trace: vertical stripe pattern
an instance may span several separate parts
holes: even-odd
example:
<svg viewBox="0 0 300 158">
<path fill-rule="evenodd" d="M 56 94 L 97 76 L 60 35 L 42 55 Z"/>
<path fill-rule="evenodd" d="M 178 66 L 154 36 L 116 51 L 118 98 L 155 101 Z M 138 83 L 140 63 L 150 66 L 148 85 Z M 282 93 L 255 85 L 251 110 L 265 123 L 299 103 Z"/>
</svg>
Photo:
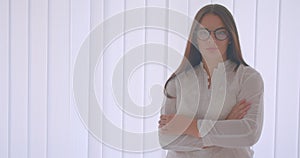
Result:
<svg viewBox="0 0 300 158">
<path fill-rule="evenodd" d="M 254 146 L 255 158 L 263 158 L 268 157 L 279 158 L 284 157 L 299 158 L 300 102 L 300 57 L 299 52 L 300 22 L 292 17 L 300 14 L 300 10 L 296 8 L 300 3 L 296 0 L 287 2 L 280 0 L 251 1 L 243 2 L 235 0 L 171 0 L 160 1 L 152 0 L 137 1 L 99 0 L 78 1 L 64 0 L 26 0 L 21 2 L 14 0 L 0 0 L 0 7 L 0 100 L 0 158 L 63 158 L 67 157 L 82 158 L 138 158 L 165 157 L 166 151 L 159 149 L 147 151 L 147 132 L 156 131 L 159 112 L 147 117 L 135 116 L 126 110 L 130 101 L 143 108 L 142 114 L 146 115 L 146 105 L 150 104 L 152 100 L 151 88 L 155 85 L 162 87 L 173 70 L 167 68 L 171 58 L 167 54 L 168 50 L 164 49 L 159 57 L 163 59 L 164 63 L 144 63 L 151 57 L 151 50 L 145 47 L 143 53 L 143 62 L 128 74 L 125 70 L 131 63 L 131 59 L 126 58 L 132 51 L 142 45 L 159 44 L 175 50 L 182 56 L 186 45 L 186 40 L 170 31 L 171 25 L 170 10 L 177 11 L 188 17 L 193 18 L 199 9 L 205 5 L 217 3 L 222 4 L 230 10 L 234 17 L 238 28 L 243 56 L 247 63 L 259 71 L 264 79 L 265 89 L 265 101 L 264 126 L 262 135 L 258 143 Z M 129 146 L 131 142 L 124 136 L 126 132 L 139 133 L 143 135 L 140 143 L 146 151 L 134 152 L 123 151 L 98 139 L 87 127 L 79 114 L 73 91 L 73 84 L 74 66 L 81 46 L 91 31 L 104 22 L 108 21 L 118 14 L 135 8 L 154 7 L 165 8 L 164 18 L 164 29 L 139 27 L 125 32 L 131 23 L 125 19 L 130 15 L 125 14 L 119 24 L 125 33 L 117 37 L 106 47 L 102 58 L 98 60 L 98 64 L 95 70 L 89 69 L 90 73 L 95 73 L 95 78 L 89 81 L 92 86 L 85 90 L 88 98 L 93 88 L 105 118 L 109 119 L 114 126 L 119 128 L 122 132 L 115 136 L 123 139 L 117 141 L 124 148 Z M 121 105 L 117 104 L 112 85 L 112 78 L 115 73 L 115 67 L 120 60 L 124 61 L 122 68 L 120 83 L 123 96 Z M 143 22 L 143 26 L 153 23 L 154 18 L 145 10 L 144 19 L 135 19 Z M 112 24 L 102 30 L 104 39 L 112 34 L 112 28 L 116 28 Z M 113 132 L 108 130 L 108 126 L 102 124 L 102 136 L 111 136 Z M 97 46 L 90 44 L 90 50 Z M 129 98 L 124 97 L 128 93 Z"/>
</svg>

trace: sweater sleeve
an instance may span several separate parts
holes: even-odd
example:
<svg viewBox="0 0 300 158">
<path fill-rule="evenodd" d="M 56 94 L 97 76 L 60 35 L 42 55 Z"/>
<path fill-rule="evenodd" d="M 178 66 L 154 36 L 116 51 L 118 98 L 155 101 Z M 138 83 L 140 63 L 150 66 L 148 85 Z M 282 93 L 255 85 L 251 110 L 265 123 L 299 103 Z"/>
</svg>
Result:
<svg viewBox="0 0 300 158">
<path fill-rule="evenodd" d="M 173 135 L 163 134 L 159 131 L 159 141 L 163 149 L 167 150 L 182 151 L 188 151 L 201 150 L 203 146 L 202 138 L 198 138 L 186 135 Z M 177 112 L 176 105 L 176 98 L 169 98 L 165 96 L 164 102 L 164 106 L 162 107 L 161 112 L 163 114 L 174 114 Z M 176 87 L 175 80 L 177 79 L 171 79 L 168 84 L 166 89 L 167 93 L 171 96 L 176 97 Z"/>
<path fill-rule="evenodd" d="M 237 100 L 245 99 L 252 104 L 244 118 L 239 120 L 219 120 L 215 121 L 209 120 L 197 120 L 199 130 L 204 146 L 210 146 L 233 147 L 252 146 L 257 142 L 261 134 L 263 121 L 263 91 L 264 91 L 262 78 L 259 73 L 255 71 L 249 71 L 244 73 L 240 82 L 240 90 L 237 97 Z M 200 130 L 204 130 L 209 128 L 209 131 L 202 131 Z M 207 134 L 205 135 L 201 135 L 202 132 Z"/>
</svg>

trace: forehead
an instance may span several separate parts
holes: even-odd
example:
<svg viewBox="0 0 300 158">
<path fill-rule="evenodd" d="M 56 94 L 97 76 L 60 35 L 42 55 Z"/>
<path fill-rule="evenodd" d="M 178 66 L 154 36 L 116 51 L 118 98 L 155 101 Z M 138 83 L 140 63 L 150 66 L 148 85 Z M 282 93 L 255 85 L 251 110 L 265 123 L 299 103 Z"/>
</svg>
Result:
<svg viewBox="0 0 300 158">
<path fill-rule="evenodd" d="M 206 28 L 210 30 L 214 30 L 221 27 L 224 27 L 224 23 L 222 21 L 220 17 L 214 14 L 205 14 L 200 23 L 200 27 L 202 27 Z"/>
</svg>

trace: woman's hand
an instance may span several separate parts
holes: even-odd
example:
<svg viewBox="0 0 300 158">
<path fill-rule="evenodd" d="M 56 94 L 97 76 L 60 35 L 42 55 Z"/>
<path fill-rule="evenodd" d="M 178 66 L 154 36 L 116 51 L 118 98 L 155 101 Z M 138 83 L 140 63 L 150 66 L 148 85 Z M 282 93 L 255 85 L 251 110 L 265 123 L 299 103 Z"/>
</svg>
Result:
<svg viewBox="0 0 300 158">
<path fill-rule="evenodd" d="M 172 114 L 170 115 L 161 115 L 160 117 L 159 124 L 159 128 L 160 128 L 162 133 L 167 134 L 171 134 L 180 135 L 185 134 L 190 135 L 195 137 L 199 137 L 199 132 L 197 126 L 197 120 L 186 117 L 187 116 L 179 115 Z"/>
<path fill-rule="evenodd" d="M 231 111 L 228 115 L 226 119 L 226 120 L 241 119 L 247 114 L 247 112 L 250 108 L 251 103 L 248 102 L 244 99 L 243 99 L 234 106 Z"/>
</svg>

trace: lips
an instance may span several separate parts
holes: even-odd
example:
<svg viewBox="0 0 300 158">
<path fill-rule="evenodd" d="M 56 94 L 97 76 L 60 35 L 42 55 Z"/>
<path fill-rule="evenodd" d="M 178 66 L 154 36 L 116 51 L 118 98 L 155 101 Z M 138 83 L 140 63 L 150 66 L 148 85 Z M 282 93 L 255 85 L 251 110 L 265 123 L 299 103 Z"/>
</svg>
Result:
<svg viewBox="0 0 300 158">
<path fill-rule="evenodd" d="M 219 49 L 215 47 L 208 47 L 210 48 L 206 48 L 206 50 L 210 51 L 214 51 Z"/>
</svg>

